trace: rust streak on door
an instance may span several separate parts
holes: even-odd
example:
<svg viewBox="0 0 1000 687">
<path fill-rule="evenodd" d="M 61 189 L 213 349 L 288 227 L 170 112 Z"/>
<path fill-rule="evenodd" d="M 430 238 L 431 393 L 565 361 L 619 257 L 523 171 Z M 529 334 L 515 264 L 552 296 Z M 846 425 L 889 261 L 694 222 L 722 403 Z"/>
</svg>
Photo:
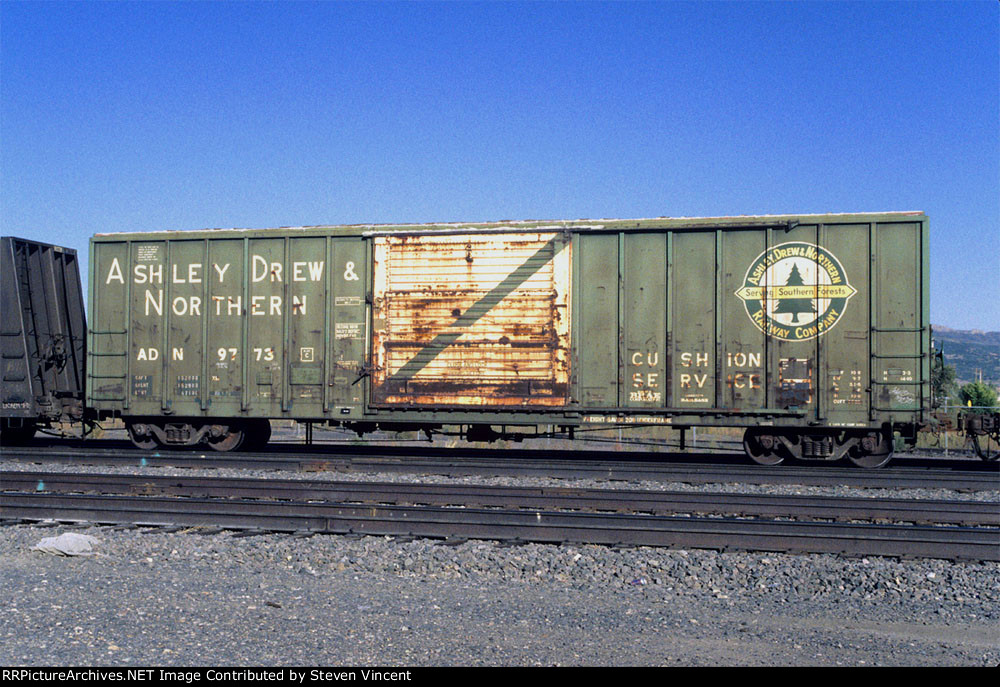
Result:
<svg viewBox="0 0 1000 687">
<path fill-rule="evenodd" d="M 567 402 L 569 379 L 569 336 L 570 250 L 568 237 L 554 233 L 383 236 L 375 239 L 374 306 L 374 402 L 385 405 L 430 406 L 562 406 Z"/>
</svg>

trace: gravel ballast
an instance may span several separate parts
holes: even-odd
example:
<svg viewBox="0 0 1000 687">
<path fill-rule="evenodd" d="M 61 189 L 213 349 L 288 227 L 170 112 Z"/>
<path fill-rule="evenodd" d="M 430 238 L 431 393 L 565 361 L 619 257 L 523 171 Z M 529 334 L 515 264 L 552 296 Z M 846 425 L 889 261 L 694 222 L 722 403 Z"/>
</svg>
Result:
<svg viewBox="0 0 1000 687">
<path fill-rule="evenodd" d="M 536 545 L 505 547 L 482 540 L 451 546 L 428 540 L 400 541 L 384 537 L 317 536 L 304 539 L 283 535 L 246 537 L 103 528 L 74 530 L 97 537 L 95 557 L 61 558 L 29 550 L 42 539 L 66 530 L 20 525 L 0 529 L 0 578 L 2 585 L 0 663 L 8 665 L 994 665 L 1000 662 L 1000 565 L 929 560 L 849 559 L 827 556 Z"/>
<path fill-rule="evenodd" d="M 1000 564 L 804 555 L 533 544 L 507 547 L 486 540 L 452 546 L 435 541 L 368 537 L 200 534 L 197 528 L 181 532 L 95 528 L 71 530 L 97 537 L 94 557 L 62 558 L 29 549 L 68 528 L 19 525 L 0 528 L 0 665 L 243 666 L 252 665 L 405 666 L 446 665 L 997 665 L 1000 661 Z M 3 470 L 68 470 L 128 474 L 461 483 L 506 486 L 541 486 L 948 499 L 964 498 L 1000 502 L 998 491 L 961 494 L 944 489 L 894 491 L 856 488 L 638 482 L 511 477 L 449 477 L 392 473 L 318 473 L 5 463 Z"/>
</svg>

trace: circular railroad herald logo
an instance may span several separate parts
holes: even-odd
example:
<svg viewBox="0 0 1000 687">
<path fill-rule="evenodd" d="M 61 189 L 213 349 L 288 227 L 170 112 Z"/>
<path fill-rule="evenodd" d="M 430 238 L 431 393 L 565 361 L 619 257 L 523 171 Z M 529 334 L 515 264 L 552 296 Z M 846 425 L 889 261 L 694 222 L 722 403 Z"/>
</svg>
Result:
<svg viewBox="0 0 1000 687">
<path fill-rule="evenodd" d="M 734 294 L 743 300 L 748 315 L 761 331 L 775 338 L 787 341 L 806 341 L 821 335 L 833 327 L 841 317 L 849 299 L 857 292 L 848 282 L 843 267 L 834 255 L 822 247 L 804 242 L 788 242 L 773 247 L 761 253 L 748 268 L 743 284 Z"/>
</svg>

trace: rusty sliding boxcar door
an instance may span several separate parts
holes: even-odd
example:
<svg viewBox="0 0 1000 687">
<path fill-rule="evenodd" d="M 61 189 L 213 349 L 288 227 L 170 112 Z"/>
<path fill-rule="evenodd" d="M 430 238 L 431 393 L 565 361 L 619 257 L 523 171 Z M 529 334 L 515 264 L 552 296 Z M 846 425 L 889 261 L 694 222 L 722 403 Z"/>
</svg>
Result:
<svg viewBox="0 0 1000 687">
<path fill-rule="evenodd" d="M 561 233 L 508 233 L 504 234 L 440 234 L 379 236 L 374 238 L 373 349 L 375 360 L 372 390 L 373 403 L 384 405 L 455 406 L 566 406 L 569 376 L 569 349 L 570 239 Z"/>
</svg>

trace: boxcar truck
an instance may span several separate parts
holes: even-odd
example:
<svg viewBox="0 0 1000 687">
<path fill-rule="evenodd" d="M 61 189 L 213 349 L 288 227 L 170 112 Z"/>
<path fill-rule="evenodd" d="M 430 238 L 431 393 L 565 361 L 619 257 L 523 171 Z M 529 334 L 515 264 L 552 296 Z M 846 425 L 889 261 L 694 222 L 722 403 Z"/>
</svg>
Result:
<svg viewBox="0 0 1000 687">
<path fill-rule="evenodd" d="M 531 436 L 550 426 L 568 435 L 593 427 L 741 427 L 746 451 L 757 462 L 773 465 L 787 457 L 827 461 L 847 458 L 864 467 L 887 462 L 897 435 L 912 441 L 930 413 L 930 337 L 928 279 L 928 218 L 921 212 L 887 213 L 305 227 L 257 230 L 220 230 L 96 235 L 91 244 L 88 400 L 103 417 L 122 417 L 138 446 L 206 444 L 221 451 L 260 443 L 269 437 L 268 419 L 280 418 L 345 427 L 359 432 L 450 428 L 470 440 Z"/>
</svg>

